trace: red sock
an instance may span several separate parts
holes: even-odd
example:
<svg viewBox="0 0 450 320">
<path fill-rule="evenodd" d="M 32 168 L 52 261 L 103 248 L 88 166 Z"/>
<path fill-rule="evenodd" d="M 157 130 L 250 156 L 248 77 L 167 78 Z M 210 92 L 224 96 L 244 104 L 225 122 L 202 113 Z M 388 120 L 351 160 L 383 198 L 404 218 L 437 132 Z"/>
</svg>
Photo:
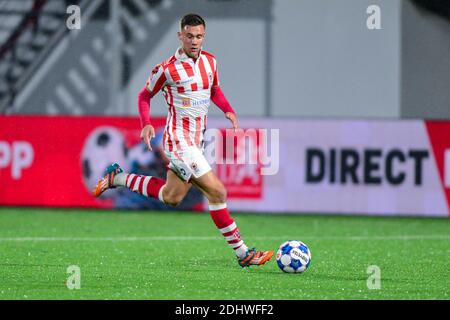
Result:
<svg viewBox="0 0 450 320">
<path fill-rule="evenodd" d="M 248 249 L 244 242 L 241 238 L 239 230 L 236 225 L 236 224 L 229 214 L 226 203 L 221 204 L 210 204 L 209 206 L 210 214 L 213 220 L 217 227 L 224 237 L 232 249 L 235 250 L 236 255 L 242 258 L 246 255 Z"/>
<path fill-rule="evenodd" d="M 126 178 L 126 186 L 131 190 L 138 193 L 148 197 L 152 197 L 158 199 L 162 201 L 161 188 L 165 185 L 166 181 L 155 177 L 149 176 L 144 176 L 132 174 L 128 174 Z"/>
</svg>

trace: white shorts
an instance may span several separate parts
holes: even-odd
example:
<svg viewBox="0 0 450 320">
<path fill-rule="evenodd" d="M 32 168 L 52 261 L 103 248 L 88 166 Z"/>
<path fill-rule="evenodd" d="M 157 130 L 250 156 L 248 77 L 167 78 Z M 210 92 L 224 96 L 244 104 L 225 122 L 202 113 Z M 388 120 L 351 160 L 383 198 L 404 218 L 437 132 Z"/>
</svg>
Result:
<svg viewBox="0 0 450 320">
<path fill-rule="evenodd" d="M 172 152 L 165 150 L 165 153 L 169 160 L 169 169 L 173 170 L 181 179 L 188 182 L 192 175 L 196 178 L 198 178 L 202 176 L 211 170 L 211 167 L 207 161 L 204 155 L 202 150 L 195 146 L 191 146 L 184 149 L 180 151 Z"/>
</svg>

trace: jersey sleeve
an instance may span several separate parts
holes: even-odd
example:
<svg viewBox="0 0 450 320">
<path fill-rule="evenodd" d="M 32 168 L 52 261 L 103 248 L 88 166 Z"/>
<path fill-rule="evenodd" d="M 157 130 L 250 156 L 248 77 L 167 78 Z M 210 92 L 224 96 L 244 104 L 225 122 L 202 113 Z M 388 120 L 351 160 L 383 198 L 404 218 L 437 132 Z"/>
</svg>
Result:
<svg viewBox="0 0 450 320">
<path fill-rule="evenodd" d="M 164 68 L 161 64 L 157 64 L 154 68 L 145 86 L 150 93 L 152 98 L 166 83 L 166 77 Z"/>
<path fill-rule="evenodd" d="M 218 69 L 217 61 L 218 60 L 214 59 L 214 75 L 212 87 L 217 87 L 221 84 L 219 84 Z"/>
</svg>

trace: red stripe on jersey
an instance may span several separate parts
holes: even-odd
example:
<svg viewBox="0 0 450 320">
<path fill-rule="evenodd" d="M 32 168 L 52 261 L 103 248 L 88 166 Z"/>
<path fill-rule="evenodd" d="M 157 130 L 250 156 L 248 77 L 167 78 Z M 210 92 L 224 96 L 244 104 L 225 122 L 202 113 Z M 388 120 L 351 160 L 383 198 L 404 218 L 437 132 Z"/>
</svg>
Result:
<svg viewBox="0 0 450 320">
<path fill-rule="evenodd" d="M 138 177 L 137 174 L 136 177 L 135 175 L 131 181 L 130 186 L 133 191 L 134 187 L 136 181 Z"/>
<path fill-rule="evenodd" d="M 192 83 L 191 86 L 191 90 L 193 91 L 197 91 L 198 90 L 198 86 L 197 83 Z"/>
<path fill-rule="evenodd" d="M 219 84 L 217 70 L 216 70 L 214 74 L 213 82 L 212 86 L 218 86 Z"/>
<path fill-rule="evenodd" d="M 138 188 L 139 195 L 140 194 L 144 193 L 142 192 L 143 190 L 143 186 L 145 178 L 144 176 L 141 176 L 141 178 Z"/>
<path fill-rule="evenodd" d="M 171 77 L 174 82 L 179 81 L 181 80 L 180 76 L 178 72 L 174 63 L 172 63 L 168 65 L 169 72 Z"/>
<path fill-rule="evenodd" d="M 166 78 L 164 70 L 162 74 L 156 82 L 154 87 L 152 91 L 151 92 L 152 97 L 158 92 L 166 81 Z"/>
<path fill-rule="evenodd" d="M 177 92 L 180 93 L 184 93 L 185 91 L 184 87 L 182 86 L 178 86 L 177 88 Z"/>
<path fill-rule="evenodd" d="M 194 75 L 194 73 L 192 68 L 190 64 L 184 61 L 181 62 L 181 63 L 188 76 L 189 77 L 195 76 Z"/>
<path fill-rule="evenodd" d="M 190 137 L 190 121 L 189 117 L 184 117 L 182 118 L 183 128 L 183 133 L 184 137 L 187 142 L 189 146 L 191 146 L 193 145 L 191 140 Z"/>
<path fill-rule="evenodd" d="M 200 58 L 199 66 L 202 79 L 203 83 L 203 89 L 208 89 L 209 85 L 209 82 L 207 74 L 204 63 L 202 58 Z"/>
<path fill-rule="evenodd" d="M 201 122 L 201 117 L 197 117 L 195 118 L 196 122 L 195 137 L 195 143 L 197 146 L 200 145 L 200 138 Z"/>
</svg>

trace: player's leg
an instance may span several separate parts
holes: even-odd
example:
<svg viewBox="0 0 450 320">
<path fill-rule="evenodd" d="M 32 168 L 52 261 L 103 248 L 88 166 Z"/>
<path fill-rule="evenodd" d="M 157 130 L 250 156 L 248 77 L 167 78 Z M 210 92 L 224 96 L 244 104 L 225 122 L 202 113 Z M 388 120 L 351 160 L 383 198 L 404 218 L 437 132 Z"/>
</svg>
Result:
<svg viewBox="0 0 450 320">
<path fill-rule="evenodd" d="M 162 202 L 171 205 L 178 205 L 187 193 L 191 185 L 189 183 L 182 180 L 174 173 L 170 170 L 168 171 L 166 180 L 151 176 L 147 176 L 125 173 L 118 164 L 114 163 L 107 168 L 105 176 L 101 179 L 99 181 L 93 191 L 94 196 L 98 197 L 105 191 L 110 188 L 121 187 L 127 187 L 132 191 L 148 197 L 152 197 L 158 199 Z"/>
<path fill-rule="evenodd" d="M 166 181 L 152 176 L 145 176 L 122 172 L 123 170 L 116 162 L 106 168 L 105 176 L 101 178 L 93 190 L 93 196 L 98 197 L 108 189 L 118 187 L 126 187 L 133 191 L 148 197 L 159 198 L 161 189 L 165 185 Z"/>
<path fill-rule="evenodd" d="M 166 204 L 173 206 L 178 206 L 184 198 L 188 192 L 191 186 L 191 183 L 185 181 L 178 177 L 172 170 L 167 170 L 167 177 L 166 184 L 162 187 L 161 196 L 160 200 Z"/>
<path fill-rule="evenodd" d="M 209 206 L 210 214 L 215 224 L 231 247 L 235 251 L 239 264 L 243 267 L 251 265 L 260 265 L 270 260 L 273 254 L 273 251 L 258 251 L 254 249 L 249 250 L 240 235 L 240 233 L 235 222 L 228 212 L 226 201 L 226 190 L 224 186 L 214 173 L 211 170 L 199 177 L 192 177 L 190 181 L 196 187 L 205 195 L 209 202 Z"/>
</svg>

